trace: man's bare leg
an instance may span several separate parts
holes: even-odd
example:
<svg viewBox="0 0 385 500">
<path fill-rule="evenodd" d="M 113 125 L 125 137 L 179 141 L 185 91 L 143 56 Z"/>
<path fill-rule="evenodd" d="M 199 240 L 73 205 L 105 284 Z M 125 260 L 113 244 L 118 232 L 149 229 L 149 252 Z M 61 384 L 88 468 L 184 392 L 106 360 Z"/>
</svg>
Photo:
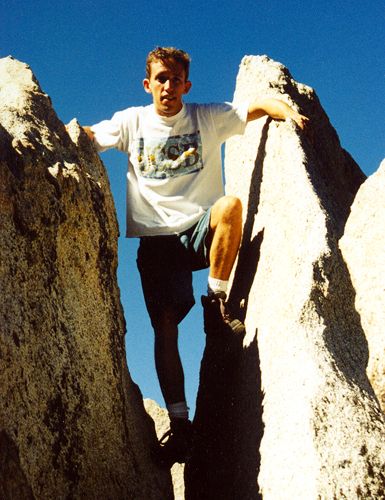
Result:
<svg viewBox="0 0 385 500">
<path fill-rule="evenodd" d="M 188 410 L 185 397 L 184 380 L 184 374 L 178 348 L 178 326 L 175 313 L 172 311 L 164 311 L 155 329 L 155 360 L 158 377 L 163 396 L 169 413 L 170 421 L 170 430 L 160 439 L 158 448 L 155 453 L 154 457 L 158 465 L 169 468 L 176 462 L 182 463 L 186 461 L 190 453 L 192 440 L 192 426 L 188 416 Z"/>
<path fill-rule="evenodd" d="M 155 335 L 155 363 L 162 394 L 167 405 L 185 401 L 184 374 L 178 348 L 178 326 L 174 311 L 164 311 L 161 319 L 160 317 L 157 325 L 154 329 Z"/>
<path fill-rule="evenodd" d="M 202 296 L 202 303 L 204 310 L 204 327 L 207 334 L 222 335 L 224 325 L 240 338 L 245 334 L 245 328 L 243 323 L 232 315 L 229 305 L 226 301 L 228 280 L 239 249 L 242 232 L 242 205 L 238 198 L 231 196 L 224 196 L 215 203 L 211 210 L 209 239 L 210 249 L 210 272 L 208 282 L 208 296 Z"/>
<path fill-rule="evenodd" d="M 223 196 L 212 206 L 210 220 L 210 228 L 208 237 L 210 264 L 210 276 L 220 280 L 227 281 L 229 277 L 237 255 L 241 239 L 242 229 L 242 205 L 238 198 L 231 196 Z M 185 401 L 184 374 L 178 349 L 178 329 L 176 317 L 174 311 L 163 311 L 162 317 L 158 319 L 158 323 L 155 329 L 155 360 L 158 377 L 163 396 L 167 405 Z"/>
<path fill-rule="evenodd" d="M 208 242 L 210 246 L 210 276 L 220 280 L 227 281 L 229 277 L 237 255 L 241 239 L 242 229 L 242 205 L 238 198 L 231 196 L 223 196 L 212 206 L 210 220 L 210 228 L 208 236 Z M 163 396 L 167 405 L 185 401 L 184 375 L 178 349 L 178 327 L 174 311 L 164 311 L 155 329 L 155 359 L 157 372 Z"/>
<path fill-rule="evenodd" d="M 240 244 L 242 232 L 242 207 L 241 202 L 238 198 L 231 196 L 222 196 L 213 206 L 211 210 L 209 239 L 210 247 L 210 276 L 220 280 L 227 281 L 229 277 L 237 255 Z"/>
</svg>

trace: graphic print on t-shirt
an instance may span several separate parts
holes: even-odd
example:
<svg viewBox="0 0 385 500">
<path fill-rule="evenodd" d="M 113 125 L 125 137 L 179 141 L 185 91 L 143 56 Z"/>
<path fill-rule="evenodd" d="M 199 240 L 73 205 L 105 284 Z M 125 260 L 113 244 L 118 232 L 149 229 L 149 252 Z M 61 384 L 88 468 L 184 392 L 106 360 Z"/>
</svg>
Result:
<svg viewBox="0 0 385 500">
<path fill-rule="evenodd" d="M 157 137 L 153 138 L 139 138 L 134 145 L 134 157 L 138 166 L 140 175 L 147 178 L 163 179 L 185 175 L 195 172 L 203 168 L 202 157 L 202 145 L 200 131 L 189 134 L 179 135 L 162 138 Z"/>
</svg>

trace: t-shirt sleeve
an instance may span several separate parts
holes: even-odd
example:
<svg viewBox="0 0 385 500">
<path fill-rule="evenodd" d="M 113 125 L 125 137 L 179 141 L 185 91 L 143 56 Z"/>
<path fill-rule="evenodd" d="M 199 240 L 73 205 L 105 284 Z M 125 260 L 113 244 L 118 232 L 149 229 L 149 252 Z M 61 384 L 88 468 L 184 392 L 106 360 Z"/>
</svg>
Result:
<svg viewBox="0 0 385 500">
<path fill-rule="evenodd" d="M 127 117 L 125 111 L 119 111 L 113 115 L 111 119 L 102 121 L 92 126 L 91 130 L 94 134 L 94 140 L 96 148 L 99 152 L 102 152 L 112 148 L 115 148 L 121 151 L 127 151 L 127 140 L 128 136 L 127 125 Z"/>
<path fill-rule="evenodd" d="M 249 104 L 248 102 L 244 102 L 237 104 L 226 102 L 224 103 L 211 105 L 211 112 L 218 138 L 220 142 L 224 142 L 231 136 L 239 134 L 243 134 L 247 123 L 247 115 Z"/>
</svg>

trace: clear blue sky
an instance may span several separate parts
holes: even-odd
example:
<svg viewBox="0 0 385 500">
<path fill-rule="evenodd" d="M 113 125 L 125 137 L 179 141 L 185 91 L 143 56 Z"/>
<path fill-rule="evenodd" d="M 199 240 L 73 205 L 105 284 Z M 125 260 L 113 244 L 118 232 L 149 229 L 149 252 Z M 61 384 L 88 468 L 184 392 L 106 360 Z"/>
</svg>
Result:
<svg viewBox="0 0 385 500">
<path fill-rule="evenodd" d="M 93 124 L 128 106 L 148 104 L 150 97 L 141 90 L 146 53 L 157 45 L 173 45 L 188 51 L 192 57 L 191 77 L 193 88 L 186 100 L 197 102 L 212 102 L 232 99 L 238 66 L 243 56 L 265 54 L 287 66 L 296 80 L 314 87 L 340 138 L 343 147 L 349 151 L 367 175 L 376 170 L 384 155 L 385 134 L 384 67 L 385 41 L 385 2 L 378 0 L 363 1 L 351 0 L 309 0 L 179 1 L 117 1 L 83 0 L 60 2 L 44 0 L 1 0 L 0 19 L 0 56 L 12 55 L 31 66 L 44 91 L 51 96 L 55 110 L 65 124 L 75 116 L 82 124 Z M 137 241 L 120 238 L 118 279 L 127 322 L 126 344 L 129 370 L 145 396 L 164 404 L 157 383 L 153 360 L 153 336 L 145 308 L 135 262 Z M 200 361 L 204 345 L 200 305 L 196 306 L 181 328 L 180 346 L 186 373 L 186 386 L 189 404 L 194 409 Z M 109 173 L 122 235 L 124 231 L 125 181 L 126 157 L 113 150 L 102 155 Z M 197 300 L 205 288 L 206 275 L 204 271 L 198 273 L 195 282 Z"/>
</svg>

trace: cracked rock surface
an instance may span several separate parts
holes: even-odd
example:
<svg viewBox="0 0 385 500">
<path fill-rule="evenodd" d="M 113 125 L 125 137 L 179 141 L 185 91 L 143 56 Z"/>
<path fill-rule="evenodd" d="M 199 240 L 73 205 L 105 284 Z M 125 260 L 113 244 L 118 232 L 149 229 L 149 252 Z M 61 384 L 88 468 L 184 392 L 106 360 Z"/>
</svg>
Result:
<svg viewBox="0 0 385 500">
<path fill-rule="evenodd" d="M 101 498 L 154 499 L 170 497 L 170 476 L 155 469 L 150 459 L 149 449 L 155 438 L 153 424 L 146 416 L 140 392 L 131 379 L 126 364 L 124 341 L 125 325 L 116 278 L 118 229 L 113 201 L 104 167 L 85 134 L 74 120 L 68 127 L 68 132 L 53 110 L 49 97 L 44 94 L 28 65 L 8 57 L 0 60 L 0 356 L 0 497 L 5 500 L 12 498 Z"/>
<path fill-rule="evenodd" d="M 294 81 L 286 67 L 264 56 L 247 56 L 242 60 L 234 100 L 249 100 L 262 94 L 283 99 L 311 118 L 311 134 L 303 134 L 293 123 L 261 119 L 249 124 L 244 136 L 232 138 L 226 145 L 226 191 L 241 198 L 244 209 L 243 239 L 232 280 L 230 300 L 239 317 L 245 321 L 246 337 L 207 337 L 194 422 L 196 434 L 192 459 L 184 466 L 185 486 L 182 481 L 183 467 L 173 469 L 174 493 L 169 472 L 155 469 L 149 453 L 156 440 L 154 424 L 145 411 L 142 398 L 127 369 L 124 342 L 125 326 L 116 279 L 118 226 L 105 168 L 76 120 L 64 128 L 28 66 L 9 57 L 0 61 L 0 498 L 169 499 L 245 499 L 288 500 L 385 498 L 385 418 L 377 400 L 383 401 L 383 274 L 383 215 L 384 167 L 368 180 L 341 144 L 313 89 Z M 159 436 L 168 426 L 167 414 L 148 400 L 145 407 L 155 421 Z"/>
<path fill-rule="evenodd" d="M 385 159 L 377 171 L 370 176 L 360 188 L 352 206 L 342 239 L 340 241 L 340 247 L 348 267 L 356 293 L 355 306 L 360 315 L 363 328 L 369 344 L 369 359 L 367 373 L 379 400 L 383 411 L 385 412 L 385 223 L 385 205 L 384 201 L 385 185 Z"/>
<path fill-rule="evenodd" d="M 228 338 L 218 342 L 208 338 L 203 360 L 195 423 L 202 437 L 191 463 L 186 468 L 186 499 L 211 498 L 204 493 L 216 491 L 219 498 L 262 498 L 268 500 L 349 498 L 385 498 L 385 421 L 366 373 L 369 352 L 364 323 L 355 302 L 355 285 L 338 245 L 356 193 L 365 178 L 359 167 L 343 148 L 313 89 L 295 81 L 284 66 L 264 56 L 247 56 L 241 61 L 234 101 L 250 100 L 263 95 L 283 99 L 311 119 L 311 130 L 305 135 L 292 121 L 280 122 L 264 118 L 248 124 L 245 135 L 231 138 L 226 145 L 225 175 L 227 193 L 241 197 L 244 210 L 244 229 L 241 247 L 233 278 L 230 299 L 246 326 L 246 335 L 242 345 Z"/>
</svg>

